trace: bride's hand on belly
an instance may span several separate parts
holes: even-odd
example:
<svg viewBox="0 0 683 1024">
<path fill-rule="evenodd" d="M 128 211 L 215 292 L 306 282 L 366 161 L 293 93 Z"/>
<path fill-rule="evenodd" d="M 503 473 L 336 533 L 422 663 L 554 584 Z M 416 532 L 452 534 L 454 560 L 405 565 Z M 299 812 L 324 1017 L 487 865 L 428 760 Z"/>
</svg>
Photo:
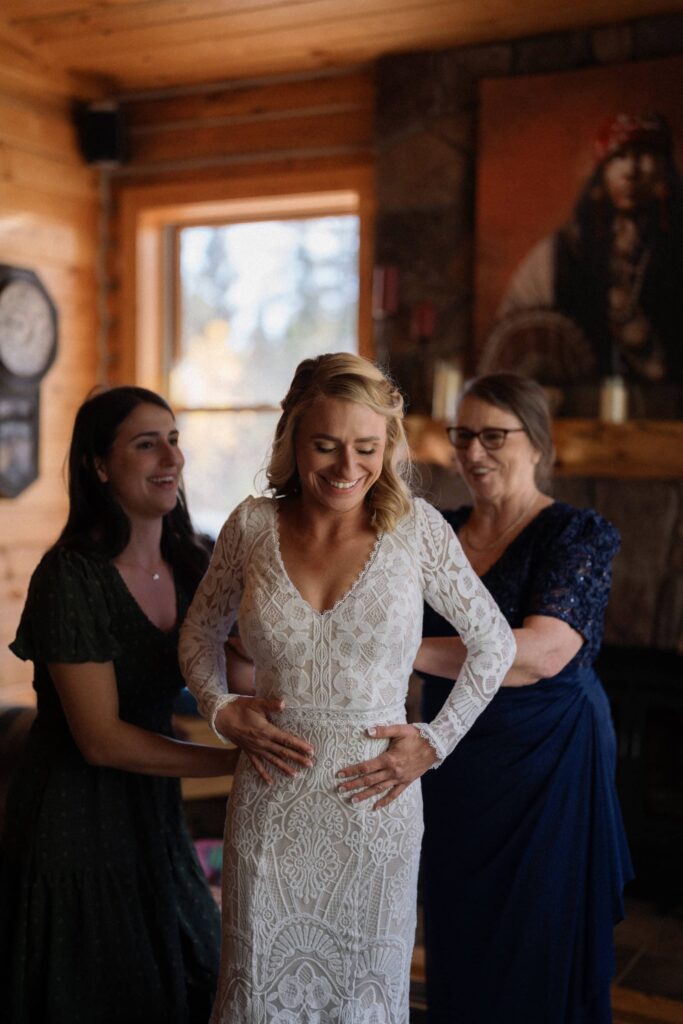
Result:
<svg viewBox="0 0 683 1024">
<path fill-rule="evenodd" d="M 272 785 L 273 779 L 266 767 L 266 762 L 274 766 L 288 776 L 297 776 L 301 767 L 312 767 L 315 752 L 312 746 L 298 737 L 275 726 L 268 718 L 269 713 L 282 711 L 285 703 L 280 699 L 260 698 L 243 696 L 221 708 L 216 715 L 215 725 L 218 731 L 246 753 L 255 769 L 265 782 Z"/>
<path fill-rule="evenodd" d="M 340 784 L 339 791 L 343 794 L 349 794 L 351 803 L 361 802 L 376 796 L 382 796 L 372 809 L 379 809 L 391 803 L 413 782 L 432 766 L 437 758 L 432 746 L 420 734 L 414 726 L 407 724 L 376 726 L 366 731 L 374 738 L 389 738 L 390 742 L 387 750 L 375 758 L 344 768 L 337 773 L 337 777 L 348 780 Z"/>
</svg>

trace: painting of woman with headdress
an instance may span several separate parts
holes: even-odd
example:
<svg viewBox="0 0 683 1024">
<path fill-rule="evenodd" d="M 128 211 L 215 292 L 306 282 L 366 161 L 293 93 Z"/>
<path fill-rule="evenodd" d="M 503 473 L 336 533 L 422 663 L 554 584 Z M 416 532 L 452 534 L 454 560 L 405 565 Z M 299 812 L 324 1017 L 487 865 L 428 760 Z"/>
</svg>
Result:
<svg viewBox="0 0 683 1024">
<path fill-rule="evenodd" d="M 618 376 L 627 385 L 631 415 L 672 418 L 683 414 L 683 183 L 675 162 L 673 128 L 665 115 L 623 108 L 592 131 L 592 164 L 579 187 L 569 218 L 535 242 L 508 274 L 492 321 L 483 338 L 479 356 L 479 371 L 520 367 L 557 390 L 562 415 L 595 415 L 595 396 L 600 380 Z M 580 138 L 577 144 L 588 148 Z"/>
</svg>

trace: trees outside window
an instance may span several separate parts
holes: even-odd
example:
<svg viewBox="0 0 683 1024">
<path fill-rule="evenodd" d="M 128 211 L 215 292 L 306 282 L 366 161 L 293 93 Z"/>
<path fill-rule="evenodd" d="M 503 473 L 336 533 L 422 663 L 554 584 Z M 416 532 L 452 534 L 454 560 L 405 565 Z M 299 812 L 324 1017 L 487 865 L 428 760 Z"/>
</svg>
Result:
<svg viewBox="0 0 683 1024">
<path fill-rule="evenodd" d="M 230 510 L 249 494 L 261 492 L 264 470 L 281 400 L 301 359 L 332 351 L 358 352 L 358 278 L 359 218 L 354 215 L 331 215 L 177 228 L 177 315 L 169 371 L 169 394 L 177 413 L 186 460 L 185 483 L 194 520 L 198 527 L 215 536 Z"/>
</svg>

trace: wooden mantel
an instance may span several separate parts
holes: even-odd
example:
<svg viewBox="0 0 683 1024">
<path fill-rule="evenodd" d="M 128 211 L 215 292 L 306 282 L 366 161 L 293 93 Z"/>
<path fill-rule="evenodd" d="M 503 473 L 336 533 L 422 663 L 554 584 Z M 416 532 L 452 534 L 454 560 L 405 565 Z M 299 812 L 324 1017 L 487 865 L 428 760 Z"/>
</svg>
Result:
<svg viewBox="0 0 683 1024">
<path fill-rule="evenodd" d="M 597 420 L 573 419 L 557 419 L 554 424 L 554 438 L 557 451 L 556 474 L 562 476 L 584 476 L 626 479 L 683 479 L 683 421 L 635 420 L 620 424 L 603 423 Z M 445 434 L 445 424 L 423 416 L 407 416 L 406 425 L 412 455 L 415 460 L 447 467 L 454 466 L 454 451 Z"/>
<path fill-rule="evenodd" d="M 635 420 L 619 424 L 603 423 L 597 420 L 557 419 L 554 425 L 554 435 L 557 452 L 555 471 L 558 475 L 608 477 L 624 479 L 683 479 L 683 421 Z"/>
</svg>

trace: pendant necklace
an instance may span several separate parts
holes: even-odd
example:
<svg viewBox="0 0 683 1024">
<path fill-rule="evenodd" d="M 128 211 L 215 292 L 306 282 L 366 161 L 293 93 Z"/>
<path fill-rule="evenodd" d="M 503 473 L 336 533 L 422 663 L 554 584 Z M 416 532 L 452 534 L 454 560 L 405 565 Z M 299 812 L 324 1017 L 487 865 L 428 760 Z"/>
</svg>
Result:
<svg viewBox="0 0 683 1024">
<path fill-rule="evenodd" d="M 159 570 L 151 571 L 141 566 L 128 563 L 122 563 L 118 562 L 119 566 L 123 568 L 130 568 L 135 569 L 144 573 L 148 576 L 155 582 L 159 581 L 161 577 Z"/>
<path fill-rule="evenodd" d="M 470 549 L 477 552 L 485 552 L 492 549 L 498 545 L 502 539 L 520 523 L 528 513 L 537 500 L 538 495 L 534 494 L 532 500 L 524 507 L 522 511 L 497 537 L 493 542 L 485 545 L 474 545 L 469 538 L 469 524 L 466 524 L 463 530 L 463 534 L 467 531 L 465 540 Z"/>
</svg>

